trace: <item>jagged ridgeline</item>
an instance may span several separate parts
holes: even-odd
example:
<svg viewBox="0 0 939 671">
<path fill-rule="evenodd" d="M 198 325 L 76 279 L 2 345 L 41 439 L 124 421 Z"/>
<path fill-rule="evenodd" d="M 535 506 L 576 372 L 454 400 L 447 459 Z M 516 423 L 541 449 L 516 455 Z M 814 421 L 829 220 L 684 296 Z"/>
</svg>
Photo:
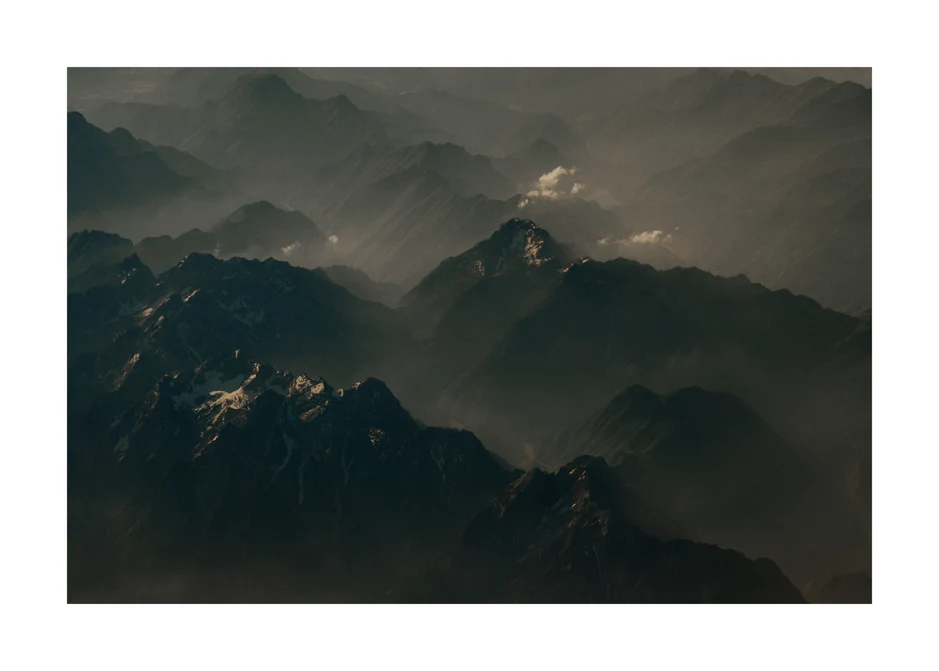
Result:
<svg viewBox="0 0 939 671">
<path fill-rule="evenodd" d="M 870 88 L 814 76 L 784 83 L 762 74 L 716 70 L 401 71 L 230 68 L 226 69 L 70 70 L 68 130 L 68 532 L 70 601 L 217 602 L 845 602 L 870 600 L 871 523 Z"/>
<path fill-rule="evenodd" d="M 825 501 L 846 516 L 813 524 L 856 532 L 855 513 L 828 466 L 780 436 L 753 409 L 729 394 L 690 389 L 664 397 L 634 385 L 590 418 L 540 442 L 538 435 L 550 421 L 526 423 L 528 409 L 522 396 L 504 413 L 518 421 L 494 431 L 482 403 L 459 409 L 449 395 L 493 356 L 506 356 L 511 334 L 552 306 L 579 268 L 608 265 L 583 259 L 530 220 L 512 219 L 470 250 L 441 264 L 402 299 L 397 311 L 358 297 L 331 281 L 329 273 L 269 259 L 264 261 L 189 253 L 174 266 L 154 276 L 128 239 L 89 231 L 70 238 L 69 355 L 69 454 L 74 593 L 77 598 L 163 600 L 523 600 L 736 601 L 801 599 L 800 593 L 774 564 L 718 548 L 744 548 L 755 557 L 776 555 L 801 576 L 810 576 L 820 560 L 805 549 L 822 529 L 799 528 L 799 497 Z M 726 283 L 688 271 L 661 272 L 633 264 L 645 283 L 642 294 L 678 293 L 773 297 L 772 293 L 741 280 Z M 413 418 L 375 373 L 392 382 L 422 415 L 448 426 L 476 428 L 495 452 L 464 428 L 430 428 Z M 612 302 L 639 303 L 626 283 L 580 296 L 606 312 Z M 824 319 L 823 309 L 780 294 L 780 325 L 797 309 Z M 524 397 L 570 398 L 564 386 L 543 388 L 536 376 Z M 519 579 L 519 552 L 540 562 L 530 570 L 541 579 Z M 557 365 L 565 355 L 589 360 L 578 343 L 540 364 Z M 571 549 L 571 525 L 582 526 L 584 550 Z M 517 431 L 529 434 L 531 455 L 515 450 Z M 232 576 L 251 581 L 252 589 L 230 591 Z M 550 477 L 529 460 L 561 469 Z M 512 527 L 481 533 L 498 519 Z M 825 559 L 826 571 L 849 561 Z M 687 273 L 676 284 L 671 272 Z"/>
</svg>

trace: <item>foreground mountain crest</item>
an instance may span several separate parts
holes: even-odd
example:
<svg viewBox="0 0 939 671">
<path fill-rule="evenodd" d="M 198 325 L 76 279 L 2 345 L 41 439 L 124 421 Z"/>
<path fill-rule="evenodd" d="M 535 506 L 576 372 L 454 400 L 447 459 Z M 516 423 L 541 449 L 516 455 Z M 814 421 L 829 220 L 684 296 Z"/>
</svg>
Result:
<svg viewBox="0 0 939 671">
<path fill-rule="evenodd" d="M 453 554 L 440 562 L 430 576 L 430 590 L 443 590 L 450 600 L 529 602 L 763 602 L 802 602 L 801 594 L 769 559 L 750 561 L 738 553 L 684 541 L 663 542 L 641 532 L 633 520 L 631 496 L 604 460 L 582 456 L 550 474 L 535 468 L 518 479 L 467 525 Z"/>
</svg>

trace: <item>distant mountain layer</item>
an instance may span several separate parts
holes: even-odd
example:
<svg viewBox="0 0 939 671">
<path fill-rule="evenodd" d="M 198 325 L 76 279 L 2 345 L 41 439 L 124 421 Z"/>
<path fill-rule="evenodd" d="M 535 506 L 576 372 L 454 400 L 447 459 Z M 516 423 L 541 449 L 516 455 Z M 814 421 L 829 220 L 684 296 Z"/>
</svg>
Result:
<svg viewBox="0 0 939 671">
<path fill-rule="evenodd" d="M 335 283 L 345 288 L 354 295 L 362 299 L 381 303 L 391 307 L 396 307 L 404 291 L 401 287 L 392 283 L 382 282 L 376 282 L 361 270 L 341 265 L 336 265 L 323 268 L 323 272 Z"/>
<path fill-rule="evenodd" d="M 583 453 L 601 456 L 614 465 L 627 461 L 669 459 L 675 450 L 687 450 L 689 458 L 705 457 L 712 463 L 718 458 L 743 466 L 742 456 L 733 453 L 738 450 L 755 450 L 770 447 L 779 440 L 770 428 L 745 404 L 730 394 L 710 392 L 697 388 L 687 388 L 662 397 L 644 387 L 637 385 L 627 389 L 586 420 L 570 426 L 558 435 L 552 447 L 554 460 L 562 462 Z M 732 450 L 721 457 L 711 452 L 712 449 Z"/>
<path fill-rule="evenodd" d="M 627 257 L 662 268 L 691 265 L 729 276 L 742 273 L 772 288 L 787 288 L 840 310 L 862 310 L 870 306 L 870 88 L 852 82 L 850 73 L 831 79 L 804 73 L 720 69 L 420 70 L 302 70 L 287 68 L 139 70 L 114 70 L 110 82 L 105 70 L 70 71 L 70 100 L 104 129 L 122 127 L 162 147 L 155 153 L 186 178 L 219 183 L 183 158 L 169 156 L 167 144 L 223 171 L 226 186 L 251 194 L 240 201 L 269 200 L 311 214 L 329 234 L 338 236 L 345 265 L 359 266 L 377 280 L 412 286 L 437 263 L 493 232 L 499 222 L 518 214 L 512 195 L 527 192 L 540 177 L 559 167 L 577 168 L 583 197 L 597 200 L 606 210 L 547 201 L 524 213 L 596 258 Z M 82 222 L 82 228 L 103 228 L 136 238 L 155 232 L 177 234 L 198 225 L 179 208 L 155 219 L 168 231 L 141 220 L 145 233 L 133 235 L 113 216 L 106 223 Z"/>
<path fill-rule="evenodd" d="M 70 250 L 83 250 L 82 264 L 69 262 L 70 272 L 79 272 L 90 264 L 103 266 L 134 253 L 154 272 L 160 273 L 174 266 L 191 253 L 208 253 L 224 258 L 235 256 L 251 258 L 291 260 L 295 265 L 315 266 L 332 259 L 332 246 L 315 224 L 301 213 L 282 210 L 265 201 L 260 201 L 242 207 L 211 226 L 207 231 L 196 228 L 175 237 L 165 236 L 143 238 L 135 245 L 120 236 L 93 231 L 83 231 L 72 235 L 69 240 Z"/>
<path fill-rule="evenodd" d="M 843 391 L 841 372 L 820 370 L 834 357 L 843 357 L 838 370 L 869 366 L 869 351 L 863 344 L 841 345 L 860 325 L 854 318 L 821 308 L 816 302 L 782 291 L 774 293 L 741 277 L 723 279 L 695 269 L 679 268 L 663 272 L 623 259 L 600 263 L 588 259 L 566 268 L 536 307 L 506 330 L 499 344 L 448 389 L 442 402 L 470 422 L 483 421 L 512 431 L 532 442 L 535 426 L 546 436 L 594 409 L 630 383 L 668 389 L 697 385 L 731 391 L 762 408 L 773 407 L 792 423 L 809 419 L 779 408 L 808 402 L 807 392 L 824 396 L 824 389 Z M 856 422 L 864 411 L 863 406 L 842 407 L 842 427 Z M 818 402 L 830 406 L 836 396 Z"/>
<path fill-rule="evenodd" d="M 318 195 L 319 206 L 326 209 L 341 206 L 344 201 L 355 197 L 359 189 L 403 173 L 417 177 L 425 173 L 431 173 L 444 180 L 455 194 L 466 197 L 482 194 L 496 198 L 508 198 L 516 194 L 515 184 L 495 169 L 490 159 L 481 155 L 472 155 L 461 147 L 450 143 L 442 144 L 423 142 L 419 144 L 395 148 L 365 145 L 336 162 L 323 167 L 316 175 L 315 190 L 322 193 Z"/>
<path fill-rule="evenodd" d="M 635 498 L 638 518 L 644 519 L 644 526 L 667 536 L 687 537 L 736 548 L 752 556 L 772 556 L 791 576 L 812 575 L 854 562 L 861 566 L 869 552 L 869 540 L 862 530 L 869 525 L 862 502 L 839 486 L 839 470 L 826 467 L 812 452 L 782 437 L 746 404 L 729 394 L 688 387 L 660 396 L 641 386 L 632 386 L 586 418 L 562 430 L 549 448 L 538 453 L 543 462 L 562 463 L 581 454 L 597 455 L 612 464 Z"/>
<path fill-rule="evenodd" d="M 68 148 L 68 228 L 70 233 L 91 229 L 102 230 L 137 239 L 155 231 L 165 234 L 188 230 L 193 222 L 216 219 L 247 199 L 238 189 L 233 174 L 220 170 L 189 154 L 174 147 L 154 144 L 136 137 L 120 126 L 108 133 L 91 124 L 77 111 L 68 114 L 69 139 Z"/>
<path fill-rule="evenodd" d="M 338 237 L 340 251 L 376 279 L 412 287 L 443 260 L 461 253 L 469 247 L 492 234 L 506 220 L 523 214 L 539 221 L 557 233 L 559 239 L 581 246 L 606 236 L 628 234 L 627 230 L 611 212 L 602 209 L 595 203 L 576 199 L 560 202 L 550 201 L 519 207 L 523 199 L 517 196 L 504 200 L 492 199 L 481 194 L 471 197 L 456 196 L 449 183 L 434 172 L 415 173 L 408 171 L 374 182 L 323 215 L 324 228 Z"/>
<path fill-rule="evenodd" d="M 550 114 L 522 112 L 499 105 L 473 100 L 440 90 L 427 89 L 403 94 L 392 98 L 398 105 L 428 120 L 436 126 L 459 138 L 474 150 L 498 157 L 514 153 L 529 145 L 537 139 L 542 138 L 552 143 L 569 155 L 579 155 L 583 153 L 583 142 L 559 117 Z"/>
<path fill-rule="evenodd" d="M 360 109 L 343 92 L 324 100 L 305 97 L 274 71 L 245 72 L 213 83 L 213 94 L 196 96 L 195 106 L 182 106 L 173 103 L 117 102 L 104 105 L 95 110 L 93 118 L 104 127 L 122 125 L 153 142 L 175 146 L 220 167 L 227 168 L 262 165 L 279 166 L 283 176 L 288 176 L 286 170 L 312 169 L 344 154 L 349 148 L 365 142 L 381 143 L 409 133 L 383 114 Z"/>
<path fill-rule="evenodd" d="M 82 115 L 72 111 L 68 116 L 68 214 L 73 214 L 104 209 L 111 206 L 143 203 L 176 194 L 196 186 L 191 181 L 173 171 L 151 147 L 140 144 L 127 130 L 119 129 L 106 133 L 88 123 Z"/>
<path fill-rule="evenodd" d="M 656 174 L 626 205 L 627 216 L 669 233 L 673 239 L 671 248 L 686 261 L 723 274 L 742 272 L 774 288 L 783 287 L 819 298 L 824 304 L 844 309 L 870 305 L 871 279 L 871 91 L 858 85 L 844 82 L 812 98 L 773 125 L 754 128 L 704 156 Z"/>
</svg>

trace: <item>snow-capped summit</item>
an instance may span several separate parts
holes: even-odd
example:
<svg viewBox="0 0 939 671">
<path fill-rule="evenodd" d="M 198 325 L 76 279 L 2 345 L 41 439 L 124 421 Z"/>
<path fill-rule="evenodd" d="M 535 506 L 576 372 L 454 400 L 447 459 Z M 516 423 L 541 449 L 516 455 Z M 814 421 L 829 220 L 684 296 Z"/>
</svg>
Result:
<svg viewBox="0 0 939 671">
<path fill-rule="evenodd" d="M 556 242 L 549 233 L 528 219 L 513 218 L 503 223 L 497 231 L 487 240 L 477 245 L 462 256 L 471 255 L 474 261 L 482 262 L 481 266 L 473 264 L 484 275 L 498 274 L 521 266 L 539 267 L 554 260 L 565 267 L 570 261 L 570 253 Z"/>
<path fill-rule="evenodd" d="M 445 260 L 401 300 L 402 307 L 424 313 L 428 311 L 439 316 L 461 297 L 485 280 L 506 277 L 499 282 L 513 283 L 508 277 L 526 283 L 533 279 L 531 275 L 550 281 L 572 261 L 573 254 L 553 239 L 549 232 L 527 219 L 513 218 L 503 223 L 491 236 L 459 255 Z"/>
</svg>

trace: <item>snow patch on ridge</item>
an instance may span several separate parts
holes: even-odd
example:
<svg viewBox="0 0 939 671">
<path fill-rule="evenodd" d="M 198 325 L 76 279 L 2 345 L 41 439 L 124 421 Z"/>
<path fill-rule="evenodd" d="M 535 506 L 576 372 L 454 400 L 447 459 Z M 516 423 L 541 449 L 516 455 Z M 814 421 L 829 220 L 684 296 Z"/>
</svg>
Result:
<svg viewBox="0 0 939 671">
<path fill-rule="evenodd" d="M 209 398 L 213 395 L 231 393 L 241 388 L 245 380 L 244 376 L 238 375 L 226 380 L 222 378 L 222 374 L 218 371 L 211 371 L 204 374 L 204 378 L 201 382 L 192 384 L 188 389 L 172 398 L 177 409 L 195 407 L 199 399 Z"/>
</svg>

